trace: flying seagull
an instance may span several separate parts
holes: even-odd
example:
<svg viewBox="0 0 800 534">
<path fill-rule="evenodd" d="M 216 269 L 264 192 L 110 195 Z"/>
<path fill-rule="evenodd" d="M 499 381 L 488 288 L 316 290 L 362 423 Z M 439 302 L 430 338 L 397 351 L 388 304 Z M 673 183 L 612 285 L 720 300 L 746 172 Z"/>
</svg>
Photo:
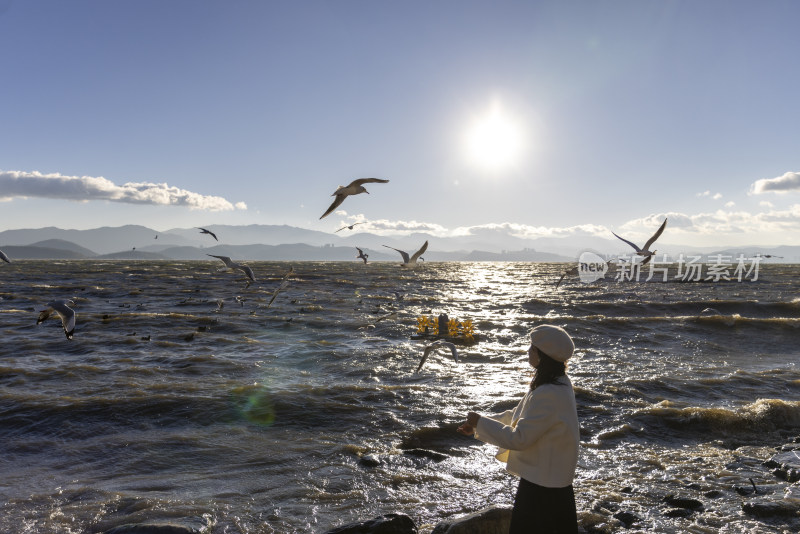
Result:
<svg viewBox="0 0 800 534">
<path fill-rule="evenodd" d="M 411 256 L 406 252 L 383 244 L 384 247 L 389 248 L 395 250 L 400 253 L 402 257 L 404 262 L 402 266 L 407 267 L 412 267 L 416 265 L 417 261 L 420 257 L 427 249 L 428 245 L 428 241 L 426 240 L 422 247 L 415 253 Z"/>
<path fill-rule="evenodd" d="M 363 221 L 361 222 L 356 222 L 350 225 L 340 228 L 333 233 L 336 233 L 342 230 L 347 229 L 352 230 L 356 225 L 366 223 Z"/>
<path fill-rule="evenodd" d="M 293 267 L 290 266 L 289 270 L 283 277 L 278 287 L 274 292 L 271 299 L 266 307 L 269 308 L 273 302 L 280 291 L 288 287 L 289 283 L 289 277 L 293 272 Z"/>
<path fill-rule="evenodd" d="M 642 256 L 646 259 L 641 263 L 643 264 L 649 261 L 656 251 L 657 250 L 650 251 L 649 248 L 660 236 L 664 230 L 667 223 L 666 217 L 662 224 L 652 237 L 649 239 L 641 249 L 633 243 L 619 236 L 612 231 L 613 236 L 614 235 L 619 239 L 627 243 L 636 250 L 636 255 Z"/>
<path fill-rule="evenodd" d="M 366 183 L 388 183 L 390 180 L 375 178 L 363 178 L 352 181 L 348 186 L 339 186 L 335 192 L 331 195 L 336 197 L 325 213 L 319 218 L 321 219 L 325 217 L 335 210 L 340 205 L 341 205 L 347 196 L 368 192 L 362 185 Z"/>
<path fill-rule="evenodd" d="M 7 263 L 11 263 L 11 261 L 5 253 L 1 250 L 0 251 L 0 259 L 1 259 Z"/>
<path fill-rule="evenodd" d="M 418 367 L 415 372 L 419 372 L 427 359 L 430 353 L 435 351 L 440 348 L 443 347 L 449 348 L 451 352 L 456 363 L 459 363 L 459 358 L 458 353 L 456 347 L 453 343 L 439 340 L 425 347 L 421 360 Z"/>
<path fill-rule="evenodd" d="M 196 228 L 200 230 L 201 230 L 200 234 L 208 234 L 212 236 L 217 242 L 218 240 L 218 239 L 216 235 L 212 232 L 204 228 L 198 227 L 194 227 Z"/>
<path fill-rule="evenodd" d="M 244 264 L 237 263 L 232 261 L 230 257 L 218 255 L 206 254 L 209 256 L 217 258 L 221 260 L 225 265 L 227 269 L 234 269 L 239 270 L 245 274 L 249 280 L 245 288 L 249 287 L 252 282 L 256 282 L 252 269 L 248 266 Z M 222 270 L 227 270 L 225 269 L 219 269 Z"/>
<path fill-rule="evenodd" d="M 367 260 L 369 255 L 364 253 L 363 250 L 358 247 L 354 247 L 359 251 L 357 258 L 359 258 L 363 260 L 364 264 L 367 264 Z"/>
<path fill-rule="evenodd" d="M 49 318 L 54 311 L 56 312 L 61 319 L 63 328 L 67 339 L 72 339 L 76 321 L 76 313 L 67 305 L 74 306 L 73 300 L 55 300 L 47 303 L 47 309 L 40 311 L 37 321 L 37 325 Z"/>
<path fill-rule="evenodd" d="M 577 275 L 579 270 L 577 265 L 568 269 L 562 273 L 556 285 L 556 289 L 557 289 L 565 277 L 569 275 Z"/>
</svg>

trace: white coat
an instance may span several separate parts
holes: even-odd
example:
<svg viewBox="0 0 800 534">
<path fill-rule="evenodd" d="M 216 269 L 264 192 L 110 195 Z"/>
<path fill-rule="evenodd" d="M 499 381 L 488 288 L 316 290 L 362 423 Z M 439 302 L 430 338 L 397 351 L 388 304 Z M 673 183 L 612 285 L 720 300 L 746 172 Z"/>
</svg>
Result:
<svg viewBox="0 0 800 534">
<path fill-rule="evenodd" d="M 500 448 L 496 458 L 507 463 L 506 469 L 510 472 L 540 486 L 555 488 L 565 487 L 572 484 L 577 466 L 580 431 L 573 387 L 567 375 L 558 378 L 559 384 L 544 384 L 527 393 L 515 408 L 493 417 L 480 416 L 474 434 L 476 438 Z"/>
</svg>

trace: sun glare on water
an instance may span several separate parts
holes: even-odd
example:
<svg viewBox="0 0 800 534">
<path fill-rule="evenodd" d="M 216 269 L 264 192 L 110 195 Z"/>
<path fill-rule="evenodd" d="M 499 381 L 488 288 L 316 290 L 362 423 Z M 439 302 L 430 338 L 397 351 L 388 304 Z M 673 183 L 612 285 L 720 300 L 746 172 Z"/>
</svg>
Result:
<svg viewBox="0 0 800 534">
<path fill-rule="evenodd" d="M 474 118 L 469 126 L 465 136 L 465 149 L 470 162 L 480 168 L 487 171 L 501 171 L 509 169 L 519 162 L 524 146 L 524 139 L 523 130 L 517 122 L 505 112 L 499 103 L 495 102 L 485 113 Z"/>
</svg>

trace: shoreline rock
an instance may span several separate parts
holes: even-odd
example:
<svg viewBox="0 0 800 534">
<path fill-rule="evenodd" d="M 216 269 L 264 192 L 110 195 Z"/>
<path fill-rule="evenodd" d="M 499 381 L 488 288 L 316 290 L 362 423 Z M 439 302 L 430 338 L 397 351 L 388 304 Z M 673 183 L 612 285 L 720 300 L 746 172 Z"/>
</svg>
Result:
<svg viewBox="0 0 800 534">
<path fill-rule="evenodd" d="M 431 534 L 506 534 L 509 528 L 511 519 L 511 508 L 503 507 L 490 507 L 455 519 L 439 522 L 432 531 Z"/>
<path fill-rule="evenodd" d="M 351 523 L 326 531 L 325 534 L 418 534 L 417 528 L 413 521 L 409 516 L 402 514 L 386 514 L 379 517 L 366 521 Z"/>
</svg>

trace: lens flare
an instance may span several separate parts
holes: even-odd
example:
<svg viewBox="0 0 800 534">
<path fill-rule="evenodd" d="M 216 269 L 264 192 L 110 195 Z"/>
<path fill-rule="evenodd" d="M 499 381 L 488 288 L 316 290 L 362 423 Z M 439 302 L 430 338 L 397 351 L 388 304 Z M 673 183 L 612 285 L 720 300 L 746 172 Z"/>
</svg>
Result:
<svg viewBox="0 0 800 534">
<path fill-rule="evenodd" d="M 265 385 L 253 385 L 237 388 L 233 392 L 234 402 L 238 412 L 241 417 L 251 423 L 261 426 L 270 426 L 275 422 L 276 416 L 274 406 L 271 395 Z"/>
</svg>

